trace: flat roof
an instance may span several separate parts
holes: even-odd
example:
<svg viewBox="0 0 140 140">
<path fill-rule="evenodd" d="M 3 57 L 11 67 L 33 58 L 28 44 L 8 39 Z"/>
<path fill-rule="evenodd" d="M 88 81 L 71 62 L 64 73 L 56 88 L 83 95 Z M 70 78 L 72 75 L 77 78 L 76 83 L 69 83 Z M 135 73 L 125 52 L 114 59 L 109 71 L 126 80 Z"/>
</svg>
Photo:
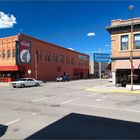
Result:
<svg viewBox="0 0 140 140">
<path fill-rule="evenodd" d="M 127 23 L 129 24 L 123 24 L 115 25 L 107 26 L 106 28 L 107 30 L 121 27 L 131 26 L 131 23 Z M 136 22 L 134 23 L 132 24 L 134 25 L 140 25 L 140 22 Z"/>
<path fill-rule="evenodd" d="M 52 45 L 56 47 L 58 47 L 65 50 L 79 54 L 84 55 L 88 57 L 90 57 L 88 54 L 79 52 L 74 50 L 69 49 L 55 44 L 44 41 L 40 39 L 38 39 L 34 37 L 20 33 L 18 33 L 18 35 L 9 36 L 5 37 L 1 37 L 0 39 L 9 38 L 10 37 L 14 37 L 22 35 L 33 39 L 35 40 L 39 40 L 38 41 Z"/>
<path fill-rule="evenodd" d="M 45 43 L 52 45 L 56 47 L 60 47 L 61 49 L 68 50 L 68 51 L 77 53 L 83 55 L 87 55 L 85 56 L 89 57 L 89 55 L 85 53 L 83 53 L 73 50 L 60 46 L 55 44 L 51 43 L 38 39 L 31 36 L 20 33 L 18 33 L 18 35 L 22 35 L 28 37 L 39 41 Z"/>
</svg>

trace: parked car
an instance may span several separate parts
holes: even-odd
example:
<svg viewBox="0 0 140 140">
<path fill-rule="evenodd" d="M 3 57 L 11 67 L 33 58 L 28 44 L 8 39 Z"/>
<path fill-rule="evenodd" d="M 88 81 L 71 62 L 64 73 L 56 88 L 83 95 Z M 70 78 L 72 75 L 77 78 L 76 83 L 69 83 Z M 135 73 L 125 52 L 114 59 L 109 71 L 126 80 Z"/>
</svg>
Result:
<svg viewBox="0 0 140 140">
<path fill-rule="evenodd" d="M 68 75 L 62 75 L 56 78 L 57 83 L 58 82 L 63 81 L 69 81 L 70 80 L 70 76 Z"/>
<path fill-rule="evenodd" d="M 111 76 L 108 81 L 111 82 L 113 82 L 113 80 Z"/>
<path fill-rule="evenodd" d="M 18 81 L 15 81 L 10 83 L 10 85 L 14 88 L 20 88 L 32 86 L 39 86 L 42 82 L 43 84 L 43 82 L 39 80 L 35 80 L 34 78 L 22 78 Z"/>
</svg>

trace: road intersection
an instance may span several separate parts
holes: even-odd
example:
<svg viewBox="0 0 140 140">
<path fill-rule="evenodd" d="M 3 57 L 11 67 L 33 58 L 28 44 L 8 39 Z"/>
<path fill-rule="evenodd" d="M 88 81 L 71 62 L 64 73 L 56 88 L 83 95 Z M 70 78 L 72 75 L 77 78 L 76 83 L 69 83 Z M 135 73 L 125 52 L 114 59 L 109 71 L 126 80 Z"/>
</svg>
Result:
<svg viewBox="0 0 140 140">
<path fill-rule="evenodd" d="M 56 83 L 58 82 L 48 82 L 39 87 L 23 88 L 12 89 L 14 88 L 8 86 L 4 86 L 0 88 L 0 97 L 1 95 L 0 102 L 0 119 L 1 125 L 8 127 L 5 132 L 1 138 L 4 139 L 25 139 L 38 132 L 43 128 L 49 128 L 49 126 L 62 119 L 68 116 L 72 113 L 74 113 L 72 116 L 76 114 L 81 114 L 80 117 L 87 115 L 93 116 L 93 118 L 96 116 L 111 119 L 115 119 L 123 121 L 135 122 L 135 123 L 139 124 L 140 120 L 140 110 L 139 112 L 140 104 L 140 94 L 124 94 L 116 92 L 114 93 L 107 91 L 108 85 L 108 80 L 103 80 L 101 86 L 97 86 L 100 84 L 100 80 L 91 79 L 89 80 L 81 80 L 66 82 Z M 94 90 L 92 91 L 86 90 L 90 88 L 97 89 L 100 87 L 101 92 Z M 112 84 L 110 84 L 110 90 L 113 90 Z M 62 127 L 64 125 L 62 121 Z M 78 138 L 81 138 L 80 134 Z M 62 135 L 61 138 L 65 138 Z M 69 120 L 70 125 L 71 121 Z M 133 131 L 132 134 L 133 137 Z M 93 136 L 90 137 L 93 138 Z"/>
</svg>

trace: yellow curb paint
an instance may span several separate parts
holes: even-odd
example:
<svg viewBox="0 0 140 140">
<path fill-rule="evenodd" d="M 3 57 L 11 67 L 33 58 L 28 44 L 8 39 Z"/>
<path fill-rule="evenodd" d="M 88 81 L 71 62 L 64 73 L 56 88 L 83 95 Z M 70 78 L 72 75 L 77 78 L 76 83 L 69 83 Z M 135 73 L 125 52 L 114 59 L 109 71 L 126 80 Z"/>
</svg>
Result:
<svg viewBox="0 0 140 140">
<path fill-rule="evenodd" d="M 124 90 L 96 90 L 95 87 L 93 88 L 89 88 L 85 89 L 88 91 L 99 92 L 108 92 L 112 93 L 113 92 L 118 93 L 122 93 L 135 94 L 140 94 L 140 91 L 136 91 Z"/>
</svg>

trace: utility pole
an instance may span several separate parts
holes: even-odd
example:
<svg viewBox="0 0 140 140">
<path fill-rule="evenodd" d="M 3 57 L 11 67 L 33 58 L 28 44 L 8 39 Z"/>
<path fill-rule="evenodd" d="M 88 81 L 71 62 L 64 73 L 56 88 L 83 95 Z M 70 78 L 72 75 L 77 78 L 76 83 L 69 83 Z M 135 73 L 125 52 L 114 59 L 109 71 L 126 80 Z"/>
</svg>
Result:
<svg viewBox="0 0 140 140">
<path fill-rule="evenodd" d="M 99 62 L 99 74 L 100 84 L 101 86 L 101 62 Z M 101 52 L 99 47 L 99 54 L 100 56 L 100 52 Z"/>
<path fill-rule="evenodd" d="M 129 9 L 131 12 L 131 42 L 130 55 L 131 71 L 131 91 L 133 91 L 133 73 L 134 69 L 133 64 L 133 11 L 134 7 L 135 6 L 131 5 L 130 4 Z"/>
</svg>

